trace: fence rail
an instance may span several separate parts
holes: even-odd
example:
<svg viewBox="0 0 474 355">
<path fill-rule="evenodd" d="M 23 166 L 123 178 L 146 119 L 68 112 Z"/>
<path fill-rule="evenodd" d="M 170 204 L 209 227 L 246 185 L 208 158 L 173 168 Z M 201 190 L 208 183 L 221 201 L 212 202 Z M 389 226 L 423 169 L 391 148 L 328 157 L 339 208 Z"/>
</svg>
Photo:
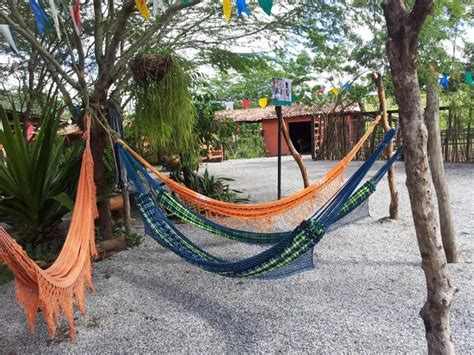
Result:
<svg viewBox="0 0 474 355">
<path fill-rule="evenodd" d="M 322 131 L 322 135 L 317 142 L 319 146 L 313 145 L 313 160 L 339 160 L 344 157 L 362 136 L 378 112 L 341 112 L 323 117 L 325 127 Z M 443 157 L 445 162 L 464 163 L 474 163 L 474 122 L 472 109 L 452 110 L 446 107 L 442 107 L 440 116 L 441 138 Z M 356 160 L 365 160 L 382 141 L 384 134 L 383 128 L 379 124 L 355 157 Z M 398 111 L 389 111 L 389 121 L 392 127 L 398 127 Z M 395 148 L 403 142 L 399 129 L 394 142 Z"/>
</svg>

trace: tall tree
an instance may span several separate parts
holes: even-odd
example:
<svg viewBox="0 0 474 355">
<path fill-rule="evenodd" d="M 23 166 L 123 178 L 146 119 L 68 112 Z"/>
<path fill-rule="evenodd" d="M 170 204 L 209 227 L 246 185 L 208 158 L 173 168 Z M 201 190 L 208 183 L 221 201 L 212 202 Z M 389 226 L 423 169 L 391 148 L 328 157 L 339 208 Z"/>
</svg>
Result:
<svg viewBox="0 0 474 355">
<path fill-rule="evenodd" d="M 405 165 L 407 176 L 407 185 L 410 198 L 411 206 L 427 289 L 427 300 L 419 313 L 424 321 L 429 354 L 454 354 L 454 348 L 451 338 L 449 315 L 453 297 L 457 290 L 452 283 L 448 270 L 437 220 L 430 186 L 431 178 L 427 154 L 427 131 L 423 118 L 423 111 L 416 63 L 418 42 L 421 29 L 426 18 L 433 8 L 433 0 L 416 0 L 411 9 L 407 7 L 404 0 L 383 0 L 382 4 L 388 32 L 386 46 L 395 92 L 396 101 L 399 107 L 400 122 L 405 148 Z"/>
<path fill-rule="evenodd" d="M 34 30 L 33 14 L 24 3 L 18 0 L 5 0 L 0 5 L 0 19 L 10 27 L 26 43 L 37 51 L 42 63 L 57 86 L 66 104 L 73 112 L 75 104 L 79 103 L 83 109 L 92 113 L 97 121 L 91 132 L 91 143 L 95 166 L 95 179 L 98 195 L 105 195 L 105 172 L 102 159 L 107 140 L 107 134 L 102 125 L 109 99 L 113 97 L 123 98 L 127 91 L 127 82 L 132 78 L 127 68 L 128 61 L 139 52 L 161 50 L 166 49 L 185 52 L 193 51 L 197 56 L 204 55 L 214 48 L 225 48 L 235 44 L 245 37 L 247 41 L 274 33 L 278 33 L 290 23 L 291 18 L 296 10 L 284 10 L 272 20 L 264 19 L 259 21 L 260 16 L 253 17 L 245 21 L 241 19 L 227 23 L 222 17 L 220 5 L 199 0 L 177 1 L 168 5 L 154 20 L 145 25 L 137 10 L 134 0 L 127 0 L 120 2 L 95 0 L 82 3 L 81 15 L 83 32 L 75 31 L 67 7 L 60 8 L 60 13 L 66 17 L 59 16 L 61 40 L 57 39 L 56 34 L 52 31 L 38 35 Z M 101 200 L 98 204 L 100 217 L 98 223 L 103 239 L 112 238 L 112 233 L 108 200 Z M 45 44 L 58 41 L 60 45 L 51 50 Z M 67 61 L 62 57 L 65 51 L 68 56 Z"/>
</svg>

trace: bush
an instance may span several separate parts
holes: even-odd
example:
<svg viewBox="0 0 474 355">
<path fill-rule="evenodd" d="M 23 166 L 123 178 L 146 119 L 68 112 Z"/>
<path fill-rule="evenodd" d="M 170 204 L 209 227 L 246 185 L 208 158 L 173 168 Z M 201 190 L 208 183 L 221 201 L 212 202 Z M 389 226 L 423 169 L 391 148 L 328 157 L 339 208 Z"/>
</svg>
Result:
<svg viewBox="0 0 474 355">
<path fill-rule="evenodd" d="M 259 123 L 247 123 L 239 126 L 234 135 L 233 136 L 233 144 L 228 149 L 226 155 L 228 159 L 240 159 L 264 157 L 265 155 L 265 144 L 261 132 L 261 127 Z"/>
<path fill-rule="evenodd" d="M 14 221 L 18 232 L 17 237 L 19 242 L 25 247 L 30 244 L 34 246 L 49 236 L 48 229 L 57 226 L 64 215 L 72 209 L 73 205 L 72 198 L 75 192 L 80 169 L 82 141 L 65 150 L 63 140 L 57 134 L 59 119 L 52 109 L 47 112 L 38 133 L 33 141 L 26 141 L 22 132 L 19 119 L 14 108 L 14 127 L 11 128 L 5 111 L 0 105 L 0 113 L 3 129 L 0 133 L 0 142 L 7 156 L 0 159 L 0 213 Z"/>
<path fill-rule="evenodd" d="M 242 192 L 231 188 L 230 185 L 226 182 L 233 181 L 233 179 L 222 177 L 217 177 L 210 175 L 207 169 L 204 171 L 203 175 L 200 175 L 196 172 L 186 168 L 181 167 L 171 172 L 170 177 L 175 180 L 183 184 L 189 188 L 201 194 L 214 199 L 229 202 L 245 202 L 249 199 L 237 196 Z"/>
</svg>

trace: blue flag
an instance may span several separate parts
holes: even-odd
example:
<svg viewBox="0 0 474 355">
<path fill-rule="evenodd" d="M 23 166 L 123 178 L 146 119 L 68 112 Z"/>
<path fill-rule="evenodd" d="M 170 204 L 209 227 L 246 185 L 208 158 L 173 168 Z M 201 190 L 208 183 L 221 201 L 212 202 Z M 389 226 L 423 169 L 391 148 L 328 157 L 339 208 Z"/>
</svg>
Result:
<svg viewBox="0 0 474 355">
<path fill-rule="evenodd" d="M 244 12 L 248 15 L 246 16 L 250 16 L 250 14 L 246 3 L 245 0 L 237 0 L 236 3 L 237 8 L 239 17 L 243 14 L 241 13 Z"/>
<path fill-rule="evenodd" d="M 38 29 L 39 33 L 43 34 L 45 29 L 49 28 L 51 26 L 51 22 L 48 17 L 44 9 L 37 1 L 38 0 L 29 0 L 29 4 L 34 14 Z"/>
<path fill-rule="evenodd" d="M 446 73 L 443 73 L 439 83 L 440 83 L 441 87 L 446 90 L 449 88 L 449 82 L 448 77 Z"/>
<path fill-rule="evenodd" d="M 343 85 L 343 89 L 347 91 L 349 90 L 351 85 L 349 84 L 351 83 L 347 82 Z"/>
</svg>

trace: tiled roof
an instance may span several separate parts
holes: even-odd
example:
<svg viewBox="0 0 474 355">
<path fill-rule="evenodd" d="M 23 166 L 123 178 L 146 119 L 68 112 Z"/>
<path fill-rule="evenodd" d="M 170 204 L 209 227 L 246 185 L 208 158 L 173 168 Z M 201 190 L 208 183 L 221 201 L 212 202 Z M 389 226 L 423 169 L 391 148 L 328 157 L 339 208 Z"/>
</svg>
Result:
<svg viewBox="0 0 474 355">
<path fill-rule="evenodd" d="M 245 109 L 227 110 L 215 111 L 215 118 L 227 118 L 237 122 L 259 122 L 265 120 L 277 119 L 274 106 L 268 106 L 264 108 L 253 108 Z M 304 105 L 295 105 L 282 107 L 282 113 L 284 118 L 301 117 L 308 117 L 324 113 L 337 112 L 341 112 L 341 106 L 335 108 L 333 103 L 322 107 Z M 353 104 L 342 108 L 345 111 L 358 111 L 358 106 Z"/>
</svg>

